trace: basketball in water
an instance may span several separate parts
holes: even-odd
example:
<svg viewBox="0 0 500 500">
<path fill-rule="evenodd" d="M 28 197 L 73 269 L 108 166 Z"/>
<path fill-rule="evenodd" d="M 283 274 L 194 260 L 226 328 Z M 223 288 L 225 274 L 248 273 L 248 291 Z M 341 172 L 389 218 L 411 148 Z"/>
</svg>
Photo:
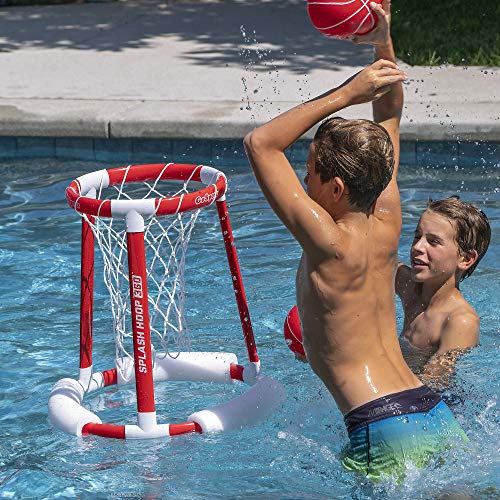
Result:
<svg viewBox="0 0 500 500">
<path fill-rule="evenodd" d="M 302 342 L 302 338 L 301 325 L 299 316 L 297 306 L 294 306 L 290 311 L 287 316 L 285 320 L 284 327 L 284 336 L 287 344 L 290 349 L 293 352 L 302 356 L 306 356 Z"/>
<path fill-rule="evenodd" d="M 307 5 L 308 13 L 312 23 L 321 33 L 327 36 L 340 39 L 355 35 L 362 35 L 367 33 L 374 29 L 377 23 L 377 15 L 369 6 L 370 0 L 308 0 Z M 373 0 L 374 3 L 381 4 L 383 0 Z"/>
</svg>

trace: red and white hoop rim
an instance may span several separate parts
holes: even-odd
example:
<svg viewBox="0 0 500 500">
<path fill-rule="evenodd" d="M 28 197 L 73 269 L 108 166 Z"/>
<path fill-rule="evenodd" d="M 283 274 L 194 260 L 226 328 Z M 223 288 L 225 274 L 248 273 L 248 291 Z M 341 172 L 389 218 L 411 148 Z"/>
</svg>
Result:
<svg viewBox="0 0 500 500">
<path fill-rule="evenodd" d="M 105 169 L 86 174 L 75 179 L 66 190 L 66 198 L 69 205 L 78 212 L 93 216 L 106 217 L 125 217 L 130 211 L 135 211 L 145 217 L 156 215 L 168 215 L 202 208 L 223 199 L 227 188 L 226 177 L 222 172 L 212 167 L 200 165 L 167 163 L 169 164 L 153 164 L 133 165 L 111 169 Z M 134 200 L 129 199 L 113 200 L 105 200 L 95 199 L 95 195 L 103 188 L 110 186 L 135 182 L 172 180 L 200 182 L 208 186 L 200 190 L 175 196 Z"/>
</svg>

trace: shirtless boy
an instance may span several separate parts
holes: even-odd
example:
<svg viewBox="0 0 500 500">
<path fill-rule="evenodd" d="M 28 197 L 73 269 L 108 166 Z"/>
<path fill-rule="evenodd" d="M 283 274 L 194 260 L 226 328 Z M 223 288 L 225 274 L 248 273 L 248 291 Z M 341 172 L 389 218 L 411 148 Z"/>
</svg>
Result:
<svg viewBox="0 0 500 500">
<path fill-rule="evenodd" d="M 417 226 L 410 252 L 411 268 L 400 263 L 396 276 L 396 292 L 402 301 L 405 317 L 401 341 L 405 358 L 412 370 L 423 380 L 438 389 L 446 388 L 456 358 L 466 350 L 477 345 L 479 338 L 479 317 L 460 292 L 459 283 L 471 275 L 486 252 L 490 241 L 491 231 L 486 215 L 474 206 L 453 196 L 440 200 L 430 201 Z"/>
<path fill-rule="evenodd" d="M 370 477 L 378 477 L 381 472 L 396 473 L 404 470 L 407 458 L 422 465 L 432 452 L 442 448 L 450 435 L 464 435 L 449 408 L 411 372 L 403 358 L 396 331 L 394 278 L 397 266 L 397 248 L 402 221 L 399 193 L 396 180 L 399 151 L 399 125 L 403 101 L 402 83 L 407 77 L 396 65 L 390 34 L 390 2 L 385 0 L 382 7 L 371 4 L 379 19 L 378 28 L 364 39 L 375 46 L 375 63 L 360 72 L 345 84 L 292 109 L 251 132 L 245 137 L 244 144 L 258 182 L 270 205 L 303 249 L 296 280 L 297 301 L 302 328 L 305 352 L 311 367 L 329 389 L 345 419 L 351 444 L 341 463 L 349 469 L 363 472 Z M 372 101 L 375 121 L 334 118 L 321 124 L 310 147 L 306 178 L 306 193 L 283 152 L 309 129 L 330 115 L 352 105 Z M 425 413 L 426 426 L 421 425 Z"/>
</svg>

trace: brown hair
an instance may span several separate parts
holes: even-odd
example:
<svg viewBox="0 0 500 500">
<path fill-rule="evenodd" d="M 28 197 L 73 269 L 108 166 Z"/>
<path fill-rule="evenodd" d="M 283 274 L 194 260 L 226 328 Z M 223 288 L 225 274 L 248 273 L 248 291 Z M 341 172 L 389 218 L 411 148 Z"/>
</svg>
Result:
<svg viewBox="0 0 500 500">
<path fill-rule="evenodd" d="M 322 122 L 315 135 L 314 141 L 316 157 L 315 170 L 320 176 L 321 183 L 325 183 L 338 176 L 349 189 L 348 199 L 351 204 L 367 213 L 381 193 L 390 182 L 394 167 L 394 148 L 389 135 L 383 127 L 369 120 L 347 120 L 339 117 L 335 117 Z"/>
<path fill-rule="evenodd" d="M 468 203 L 463 201 L 457 196 L 453 196 L 439 200 L 429 200 L 427 209 L 443 216 L 450 220 L 455 230 L 455 239 L 462 254 L 470 254 L 473 250 L 477 251 L 478 257 L 475 263 L 462 274 L 460 282 L 471 275 L 487 251 L 490 242 L 491 234 L 491 228 L 487 216 L 478 208 Z"/>
</svg>

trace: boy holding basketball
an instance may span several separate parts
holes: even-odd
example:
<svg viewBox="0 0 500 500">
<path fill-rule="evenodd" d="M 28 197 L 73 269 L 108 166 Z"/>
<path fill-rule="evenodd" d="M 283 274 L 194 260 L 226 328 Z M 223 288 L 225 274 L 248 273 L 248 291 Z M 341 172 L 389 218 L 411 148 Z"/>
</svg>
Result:
<svg viewBox="0 0 500 500">
<path fill-rule="evenodd" d="M 402 301 L 405 317 L 401 341 L 405 358 L 412 369 L 423 380 L 440 389 L 446 387 L 456 359 L 466 350 L 477 345 L 479 337 L 479 317 L 462 295 L 459 288 L 460 282 L 471 275 L 486 252 L 490 241 L 491 229 L 486 215 L 476 207 L 460 200 L 456 195 L 442 200 L 430 201 L 417 226 L 410 252 L 410 267 L 400 263 L 396 275 L 395 291 Z"/>
<path fill-rule="evenodd" d="M 390 4 L 385 0 L 382 7 L 371 3 L 379 19 L 377 30 L 356 41 L 373 43 L 377 60 L 343 85 L 284 113 L 246 136 L 244 144 L 258 182 L 270 205 L 302 247 L 303 253 L 296 277 L 297 302 L 302 326 L 304 348 L 311 367 L 329 389 L 344 417 L 349 434 L 350 446 L 342 461 L 344 467 L 378 478 L 382 472 L 403 472 L 408 459 L 422 465 L 431 453 L 442 448 L 450 436 L 464 436 L 448 407 L 412 373 L 403 359 L 396 331 L 394 289 L 398 243 L 402 220 L 399 194 L 396 179 L 399 154 L 399 125 L 403 101 L 402 83 L 407 77 L 396 65 L 390 34 Z M 306 193 L 283 152 L 310 128 L 330 115 L 352 105 L 372 101 L 375 121 L 333 118 L 321 124 L 310 147 L 305 180 Z M 426 428 L 418 422 L 426 416 Z"/>
</svg>

